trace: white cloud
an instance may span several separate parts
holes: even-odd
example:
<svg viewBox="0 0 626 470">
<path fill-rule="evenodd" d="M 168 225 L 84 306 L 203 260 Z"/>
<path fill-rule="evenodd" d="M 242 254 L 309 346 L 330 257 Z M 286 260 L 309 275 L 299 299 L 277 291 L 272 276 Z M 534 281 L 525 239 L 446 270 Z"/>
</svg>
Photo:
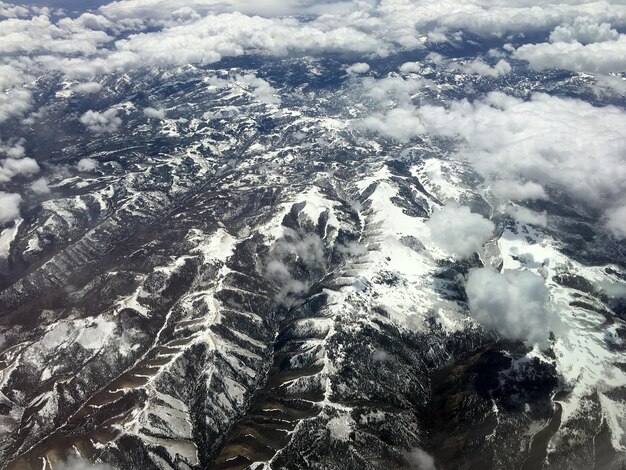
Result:
<svg viewBox="0 0 626 470">
<path fill-rule="evenodd" d="M 22 158 L 25 154 L 25 146 L 24 148 L 25 140 L 23 139 L 16 140 L 18 141 L 12 140 L 5 144 L 0 139 L 0 154 L 6 155 L 7 157 L 14 158 Z"/>
<path fill-rule="evenodd" d="M 626 200 L 626 166 L 624 162 L 624 149 L 626 145 L 626 112 L 614 106 L 596 107 L 583 101 L 536 94 L 526 101 L 500 93 L 491 93 L 485 98 L 471 103 L 466 100 L 450 102 L 447 107 L 427 106 L 421 108 L 418 116 L 423 127 L 431 133 L 452 137 L 461 137 L 465 142 L 458 155 L 471 162 L 476 170 L 488 179 L 531 182 L 541 185 L 558 185 L 572 197 L 592 207 L 609 211 Z M 509 195 L 513 198 L 526 197 L 528 190 L 539 198 L 542 192 L 527 184 L 518 187 Z"/>
<path fill-rule="evenodd" d="M 101 45 L 108 42 L 112 39 L 106 32 L 90 29 L 78 19 L 64 18 L 55 23 L 46 15 L 41 15 L 26 19 L 8 19 L 0 22 L 0 53 L 9 54 L 42 54 L 46 53 L 67 54 L 94 54 Z"/>
<path fill-rule="evenodd" d="M 408 460 L 411 465 L 411 468 L 415 470 L 436 470 L 435 461 L 433 457 L 422 449 L 417 448 L 405 454 L 406 459 Z"/>
<path fill-rule="evenodd" d="M 0 17 L 12 18 L 21 17 L 27 16 L 30 12 L 29 8 L 19 5 L 14 5 L 3 2 L 0 2 Z"/>
<path fill-rule="evenodd" d="M 31 92 L 27 90 L 17 89 L 12 89 L 5 93 L 0 92 L 0 123 L 4 122 L 13 117 L 19 117 L 25 114 L 31 107 Z"/>
<path fill-rule="evenodd" d="M 65 462 L 61 462 L 61 464 L 58 468 L 61 470 L 116 470 L 111 465 L 102 463 L 93 463 L 78 457 L 72 457 Z"/>
<path fill-rule="evenodd" d="M 370 69 L 370 67 L 367 63 L 359 62 L 361 63 L 356 63 L 348 67 L 346 70 L 349 74 L 357 74 L 355 75 L 363 74 L 367 73 Z"/>
<path fill-rule="evenodd" d="M 411 78 L 405 78 L 398 76 L 391 76 L 380 79 L 375 79 L 371 77 L 364 78 L 362 82 L 363 89 L 367 97 L 376 100 L 378 104 L 387 105 L 409 105 L 411 102 L 411 96 L 424 87 L 424 81 L 420 78 L 415 79 Z"/>
<path fill-rule="evenodd" d="M 84 82 L 86 83 L 81 83 L 74 86 L 73 90 L 77 93 L 86 95 L 91 94 L 97 93 L 102 90 L 102 85 L 96 82 Z"/>
<path fill-rule="evenodd" d="M 99 165 L 98 161 L 95 160 L 90 158 L 82 158 L 82 159 L 78 161 L 76 166 L 79 172 L 90 172 L 96 170 Z"/>
<path fill-rule="evenodd" d="M 547 214 L 545 211 L 540 213 L 530 210 L 527 208 L 519 206 L 507 206 L 505 212 L 510 215 L 514 218 L 519 222 L 523 224 L 527 224 L 539 226 L 543 227 L 547 226 Z"/>
<path fill-rule="evenodd" d="M 436 65 L 439 65 L 443 63 L 445 59 L 441 54 L 434 52 L 430 52 L 426 57 L 426 59 L 430 61 Z"/>
<path fill-rule="evenodd" d="M 606 216 L 607 217 L 606 224 L 607 228 L 618 238 L 622 239 L 626 238 L 626 204 L 625 204 L 611 209 L 612 210 L 607 211 Z"/>
<path fill-rule="evenodd" d="M 161 120 L 165 118 L 165 110 L 162 108 L 158 108 L 148 107 L 143 110 L 143 111 L 145 115 L 149 118 L 154 119 Z"/>
<path fill-rule="evenodd" d="M 0 183 L 6 182 L 10 181 L 13 177 L 20 175 L 30 176 L 40 171 L 39 165 L 37 163 L 34 159 L 28 157 L 24 158 L 10 158 L 0 161 Z"/>
<path fill-rule="evenodd" d="M 605 279 L 599 283 L 599 287 L 611 298 L 626 298 L 626 284 L 619 282 L 615 282 L 609 279 Z"/>
<path fill-rule="evenodd" d="M 59 21 L 60 26 L 66 25 L 70 29 L 80 29 L 75 26 L 79 25 L 87 29 L 104 31 L 108 29 L 115 29 L 115 23 L 101 15 L 86 12 L 79 16 L 75 21 L 70 18 L 64 18 Z"/>
<path fill-rule="evenodd" d="M 110 108 L 102 112 L 90 110 L 83 114 L 80 118 L 80 122 L 91 132 L 95 134 L 102 134 L 116 132 L 122 123 L 121 118 L 117 116 L 118 110 L 115 108 Z"/>
<path fill-rule="evenodd" d="M 19 207 L 22 199 L 19 194 L 9 193 L 0 190 L 0 223 L 4 223 L 12 221 L 19 217 Z"/>
<path fill-rule="evenodd" d="M 440 2 L 441 6 L 438 10 L 438 22 L 450 29 L 457 29 L 466 30 L 476 34 L 485 36 L 490 35 L 502 36 L 508 33 L 524 32 L 523 33 L 546 31 L 552 29 L 560 24 L 573 22 L 576 18 L 583 17 L 593 18 L 597 22 L 605 22 L 615 24 L 624 24 L 626 17 L 626 7 L 620 3 L 600 2 L 588 2 L 577 0 L 555 2 L 538 0 L 505 0 L 457 2 Z M 445 16 L 446 6 L 449 10 Z"/>
<path fill-rule="evenodd" d="M 115 43 L 115 50 L 92 60 L 72 60 L 50 63 L 50 67 L 57 67 L 70 74 L 76 75 L 126 70 L 141 66 L 170 65 L 181 65 L 191 63 L 213 63 L 229 56 L 239 56 L 251 51 L 278 56 L 286 56 L 290 54 L 315 54 L 325 52 L 342 52 L 380 54 L 386 50 L 387 41 L 377 39 L 362 31 L 343 25 L 332 27 L 320 25 L 315 22 L 301 23 L 295 19 L 273 19 L 245 16 L 238 12 L 204 17 L 193 22 L 169 27 L 157 32 L 136 34 Z"/>
<path fill-rule="evenodd" d="M 40 14 L 22 19 L 10 18 L 0 23 L 0 51 L 10 54 L 28 53 L 33 63 L 47 69 L 58 70 L 71 77 L 88 77 L 99 74 L 155 65 L 172 66 L 194 63 L 213 63 L 224 57 L 255 53 L 278 56 L 332 53 L 348 53 L 366 56 L 385 56 L 393 51 L 424 48 L 424 34 L 432 40 L 444 40 L 449 36 L 460 38 L 459 29 L 486 36 L 545 31 L 558 27 L 575 29 L 583 17 L 589 24 L 597 24 L 600 37 L 608 37 L 602 24 L 610 24 L 617 28 L 626 26 L 626 6 L 603 2 L 521 0 L 517 1 L 457 0 L 397 0 L 381 2 L 370 0 L 329 0 L 321 2 L 310 0 L 261 0 L 253 2 L 246 0 L 194 0 L 187 2 L 176 0 L 126 0 L 111 3 L 100 8 L 98 14 L 86 13 L 76 18 L 57 18 L 40 9 Z M 305 19 L 283 15 L 312 15 Z M 578 28 L 576 35 L 581 38 L 585 28 Z M 115 33 L 123 33 L 123 39 L 114 40 Z M 503 67 L 487 73 L 503 73 Z M 560 28 L 555 36 L 563 35 Z"/>
<path fill-rule="evenodd" d="M 609 23 L 603 23 L 599 24 L 591 18 L 587 17 L 577 17 L 572 24 L 560 25 L 555 28 L 550 35 L 550 42 L 577 42 L 586 44 L 603 41 L 610 41 L 618 39 L 619 35 L 618 31 L 613 29 Z"/>
<path fill-rule="evenodd" d="M 535 70 L 558 68 L 579 72 L 586 72 L 607 74 L 613 72 L 620 72 L 626 70 L 626 35 L 622 34 L 615 40 L 582 44 L 578 42 L 562 42 L 531 44 L 526 44 L 519 47 L 514 53 L 514 58 L 528 61 L 530 67 Z"/>
<path fill-rule="evenodd" d="M 579 17 L 590 17 L 599 22 L 622 23 L 626 17 L 625 9 L 621 4 L 605 2 L 587 2 L 578 0 L 543 1 L 539 0 L 403 0 L 377 2 L 370 0 L 328 0 L 324 1 L 304 0 L 190 0 L 185 2 L 178 0 L 125 0 L 111 3 L 100 8 L 99 13 L 112 20 L 143 20 L 155 24 L 168 24 L 176 20 L 196 17 L 191 12 L 199 16 L 232 12 L 269 17 L 292 15 L 326 15 L 328 22 L 336 16 L 343 17 L 346 24 L 361 22 L 363 27 L 385 30 L 388 37 L 404 41 L 405 45 L 415 42 L 420 31 L 442 34 L 449 30 L 466 29 L 476 34 L 491 35 L 503 35 L 508 32 L 549 30 L 561 24 L 570 22 Z M 187 12 L 184 16 L 179 13 L 183 6 Z"/>
<path fill-rule="evenodd" d="M 0 161 L 0 183 L 5 183 L 9 181 L 14 177 L 20 175 L 30 176 L 36 173 L 40 170 L 39 166 L 35 160 L 31 158 L 24 158 L 26 151 L 24 145 L 26 140 L 22 139 L 12 139 L 5 143 L 0 139 L 0 154 L 9 157 Z"/>
<path fill-rule="evenodd" d="M 251 94 L 259 100 L 268 104 L 280 104 L 281 101 L 277 91 L 265 80 L 257 77 L 253 74 L 247 74 L 243 75 L 239 75 L 226 79 L 215 77 L 210 77 L 205 81 L 209 86 L 213 86 L 219 89 L 235 85 L 249 90 Z"/>
<path fill-rule="evenodd" d="M 512 69 L 509 63 L 502 59 L 500 60 L 492 67 L 481 59 L 478 58 L 462 66 L 461 71 L 465 73 L 474 74 L 489 77 L 499 77 L 510 73 Z"/>
<path fill-rule="evenodd" d="M 546 194 L 544 188 L 539 184 L 530 181 L 522 182 L 507 180 L 498 180 L 493 184 L 491 189 L 494 196 L 500 199 L 509 200 L 517 200 L 519 201 L 531 199 L 546 199 Z"/>
<path fill-rule="evenodd" d="M 477 213 L 472 213 L 469 207 L 449 204 L 441 209 L 434 212 L 426 224 L 432 240 L 444 249 L 452 254 L 463 257 L 467 257 L 480 250 L 484 244 L 492 235 L 495 229 L 494 223 Z"/>
<path fill-rule="evenodd" d="M 362 128 L 377 132 L 401 141 L 406 141 L 415 136 L 425 132 L 425 128 L 421 123 L 416 109 L 412 107 L 399 107 L 383 113 L 374 114 L 356 123 L 356 126 Z"/>
<path fill-rule="evenodd" d="M 40 195 L 49 194 L 51 191 L 45 178 L 39 178 L 31 184 L 31 190 L 36 194 Z"/>
<path fill-rule="evenodd" d="M 597 75 L 596 78 L 596 92 L 603 93 L 610 91 L 614 92 L 618 94 L 626 94 L 626 79 L 618 76 L 610 75 Z"/>
<path fill-rule="evenodd" d="M 277 91 L 265 80 L 257 77 L 253 74 L 238 75 L 235 80 L 246 85 L 247 86 L 252 88 L 252 94 L 261 101 L 268 104 L 280 104 L 281 101 Z"/>
<path fill-rule="evenodd" d="M 498 59 L 507 57 L 507 52 L 506 54 L 505 50 L 501 50 L 496 48 L 493 48 L 488 51 L 488 56 L 494 58 L 498 58 Z"/>
<path fill-rule="evenodd" d="M 508 270 L 501 273 L 489 267 L 472 270 L 468 277 L 466 288 L 471 315 L 479 323 L 488 328 L 493 329 L 506 338 L 522 340 L 530 344 L 545 345 L 550 332 L 558 328 L 559 323 L 558 319 L 548 305 L 548 291 L 542 277 L 528 271 L 514 271 Z"/>
<path fill-rule="evenodd" d="M 0 92 L 23 84 L 28 81 L 32 80 L 32 77 L 25 73 L 19 68 L 13 65 L 7 64 L 0 64 Z"/>
<path fill-rule="evenodd" d="M 416 73 L 420 72 L 421 68 L 420 64 L 416 62 L 406 62 L 400 66 L 399 71 L 403 73 Z"/>
</svg>

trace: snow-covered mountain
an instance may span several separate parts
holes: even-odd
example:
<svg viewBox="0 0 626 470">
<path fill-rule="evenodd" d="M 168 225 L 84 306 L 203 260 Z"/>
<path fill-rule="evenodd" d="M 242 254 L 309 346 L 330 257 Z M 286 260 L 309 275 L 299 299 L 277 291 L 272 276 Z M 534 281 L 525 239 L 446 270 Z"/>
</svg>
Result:
<svg viewBox="0 0 626 470">
<path fill-rule="evenodd" d="M 49 69 L 28 85 L 29 103 L 37 112 L 0 121 L 5 170 L 32 159 L 38 171 L 13 171 L 0 195 L 21 194 L 21 211 L 0 227 L 0 463 L 7 469 L 73 468 L 88 461 L 120 469 L 350 468 L 495 469 L 622 469 L 626 464 L 626 261 L 619 227 L 609 213 L 623 194 L 625 98 L 587 72 L 533 69 L 520 54 L 533 37 L 511 43 L 469 32 L 460 37 L 447 33 L 445 42 L 423 39 L 424 46 L 389 52 L 360 63 L 344 50 L 277 57 L 264 51 L 223 59 L 104 71 L 89 79 Z M 572 167 L 582 153 L 592 161 Z M 115 18 L 104 6 L 101 18 Z"/>
</svg>

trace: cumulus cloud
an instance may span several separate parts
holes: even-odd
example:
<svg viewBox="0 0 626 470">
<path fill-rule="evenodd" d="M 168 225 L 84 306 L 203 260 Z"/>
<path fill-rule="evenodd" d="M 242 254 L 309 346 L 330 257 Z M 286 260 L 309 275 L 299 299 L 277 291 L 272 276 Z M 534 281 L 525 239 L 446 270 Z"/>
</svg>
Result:
<svg viewBox="0 0 626 470">
<path fill-rule="evenodd" d="M 596 78 L 596 92 L 600 93 L 605 93 L 609 90 L 618 94 L 626 94 L 626 79 L 618 76 L 612 75 L 597 75 Z"/>
<path fill-rule="evenodd" d="M 22 158 L 25 154 L 25 146 L 24 148 L 25 141 L 23 138 L 18 140 L 10 140 L 5 143 L 0 140 L 0 154 L 5 155 L 11 158 Z"/>
<path fill-rule="evenodd" d="M 20 175 L 29 176 L 34 174 L 40 171 L 39 165 L 37 163 L 34 159 L 28 157 L 26 158 L 10 158 L 0 161 L 0 183 L 7 182 L 16 176 Z"/>
<path fill-rule="evenodd" d="M 515 58 L 527 61 L 532 69 L 539 70 L 557 68 L 579 72 L 586 72 L 607 74 L 613 72 L 620 72 L 626 70 L 626 35 L 622 34 L 615 40 L 596 42 L 584 44 L 577 41 L 530 44 L 521 45 L 514 53 Z"/>
<path fill-rule="evenodd" d="M 29 8 L 19 5 L 14 5 L 2 2 L 0 2 L 0 17 L 10 18 L 14 18 L 27 16 L 30 12 Z"/>
<path fill-rule="evenodd" d="M 490 267 L 471 270 L 467 280 L 466 287 L 471 316 L 479 323 L 488 328 L 493 329 L 506 338 L 517 340 L 522 340 L 530 344 L 545 345 L 551 331 L 555 330 L 559 324 L 558 318 L 548 306 L 548 291 L 542 277 L 528 271 L 506 270 L 502 274 Z"/>
<path fill-rule="evenodd" d="M 498 180 L 493 185 L 491 189 L 494 196 L 501 199 L 508 200 L 518 200 L 518 201 L 530 199 L 543 199 L 547 198 L 544 188 L 539 184 L 530 181 L 522 182 L 507 180 Z"/>
<path fill-rule="evenodd" d="M 153 21 L 158 20 L 165 21 L 170 20 L 173 16 L 179 18 L 192 18 L 210 13 L 230 13 L 235 11 L 250 15 L 256 15 L 266 17 L 297 15 L 346 14 L 356 10 L 360 6 L 358 2 L 347 0 L 258 0 L 254 1 L 244 0 L 226 0 L 222 1 L 210 0 L 191 0 L 183 2 L 179 0 L 120 0 L 103 6 L 98 11 L 109 17 L 120 19 L 135 18 L 149 18 Z"/>
<path fill-rule="evenodd" d="M 11 139 L 6 142 L 0 141 L 0 154 L 9 158 L 0 160 L 0 183 L 5 183 L 9 181 L 13 178 L 20 175 L 29 176 L 35 174 L 40 170 L 39 166 L 35 160 L 31 158 L 23 158 L 26 152 L 25 147 L 25 139 Z"/>
<path fill-rule="evenodd" d="M 411 468 L 417 470 L 436 470 L 435 461 L 433 457 L 422 449 L 417 448 L 405 454 L 406 458 L 411 465 Z"/>
<path fill-rule="evenodd" d="M 425 132 L 425 128 L 421 123 L 416 109 L 412 107 L 399 107 L 386 112 L 374 114 L 356 123 L 356 127 L 370 130 L 390 137 L 402 141 L 406 141 L 415 136 Z"/>
<path fill-rule="evenodd" d="M 19 208 L 22 199 L 19 194 L 11 193 L 0 191 L 0 223 L 4 224 L 5 223 L 12 221 L 18 218 L 20 213 Z"/>
<path fill-rule="evenodd" d="M 158 108 L 148 107 L 143 110 L 144 114 L 145 115 L 149 118 L 154 119 L 161 120 L 165 118 L 165 110 L 162 108 Z"/>
<path fill-rule="evenodd" d="M 607 228 L 618 238 L 622 239 L 626 238 L 626 204 L 619 206 L 607 212 L 606 218 L 607 216 L 606 224 Z"/>
<path fill-rule="evenodd" d="M 376 79 L 369 77 L 364 78 L 362 82 L 362 86 L 366 97 L 376 100 L 380 105 L 409 105 L 411 102 L 411 96 L 424 87 L 424 81 L 419 78 L 405 78 L 398 76 L 391 76 L 380 79 Z"/>
<path fill-rule="evenodd" d="M 415 79 L 396 76 L 391 76 L 381 79 L 367 77 L 362 80 L 362 86 L 364 98 L 374 101 L 375 109 L 380 110 L 363 119 L 354 122 L 354 126 L 358 129 L 365 129 L 382 134 L 400 141 L 406 141 L 426 131 L 419 118 L 419 110 L 412 105 L 412 96 L 424 87 L 424 82 L 421 78 Z"/>
<path fill-rule="evenodd" d="M 610 41 L 618 39 L 619 35 L 618 31 L 613 29 L 609 23 L 603 23 L 599 24 L 591 18 L 587 17 L 577 17 L 572 24 L 561 25 L 557 26 L 551 33 L 549 38 L 550 42 L 577 42 L 586 44 L 603 41 Z"/>
<path fill-rule="evenodd" d="M 523 224 L 535 225 L 543 227 L 547 226 L 547 212 L 536 212 L 524 207 L 518 206 L 508 206 L 505 210 L 506 213 L 510 215 L 514 218 L 519 222 Z"/>
<path fill-rule="evenodd" d="M 96 170 L 99 165 L 99 164 L 96 160 L 89 158 L 82 158 L 77 162 L 76 166 L 79 172 L 90 172 Z"/>
<path fill-rule="evenodd" d="M 355 75 L 363 74 L 367 73 L 370 69 L 370 66 L 366 63 L 364 63 L 360 62 L 362 63 L 356 63 L 348 67 L 346 70 L 349 74 L 357 74 Z"/>
<path fill-rule="evenodd" d="M 450 29 L 466 30 L 479 35 L 504 35 L 508 33 L 531 32 L 539 32 L 549 30 L 561 24 L 573 22 L 577 18 L 584 17 L 591 18 L 597 22 L 605 22 L 613 24 L 624 24 L 626 16 L 626 8 L 622 4 L 603 2 L 587 2 L 574 0 L 555 2 L 537 0 L 497 1 L 483 1 L 455 2 L 445 3 L 452 7 L 448 15 L 443 15 L 445 6 L 441 5 L 437 12 L 437 21 L 442 25 Z"/>
<path fill-rule="evenodd" d="M 512 69 L 510 64 L 504 59 L 499 60 L 493 67 L 486 63 L 482 59 L 478 58 L 462 66 L 460 69 L 463 73 L 476 74 L 487 77 L 499 77 L 510 73 Z"/>
<path fill-rule="evenodd" d="M 32 183 L 30 187 L 32 191 L 36 194 L 41 195 L 49 194 L 51 191 L 45 178 L 39 178 Z"/>
<path fill-rule="evenodd" d="M 84 113 L 80 118 L 80 122 L 91 132 L 98 135 L 115 132 L 121 126 L 122 122 L 121 118 L 117 115 L 119 111 L 115 108 L 110 108 L 102 112 L 90 110 Z"/>
<path fill-rule="evenodd" d="M 480 35 L 504 35 L 508 33 L 549 30 L 561 24 L 571 22 L 580 17 L 589 17 L 597 21 L 619 24 L 623 23 L 626 16 L 624 6 L 603 2 L 585 2 L 578 0 L 543 1 L 537 0 L 491 0 L 399 0 L 384 2 L 356 0 L 329 0 L 321 2 L 310 0 L 260 0 L 252 2 L 245 0 L 192 0 L 184 3 L 177 0 L 125 0 L 111 3 L 100 8 L 99 13 L 107 18 L 119 20 L 133 19 L 147 21 L 152 24 L 171 24 L 179 20 L 238 12 L 251 16 L 258 15 L 267 18 L 290 15 L 322 15 L 316 24 L 324 25 L 326 30 L 340 22 L 341 26 L 358 27 L 369 31 L 370 35 L 395 41 L 405 47 L 416 47 L 420 46 L 419 33 L 426 32 L 432 40 L 441 40 L 448 31 L 467 30 Z M 185 7 L 185 15 L 181 16 L 181 7 Z"/>
<path fill-rule="evenodd" d="M 81 83 L 74 86 L 73 90 L 77 93 L 85 95 L 90 94 L 98 93 L 102 89 L 102 85 L 96 82 L 84 82 L 86 83 Z"/>
<path fill-rule="evenodd" d="M 19 68 L 13 65 L 5 64 L 0 64 L 0 91 L 8 90 L 9 89 L 21 85 L 30 80 L 32 80 L 32 77 L 25 73 Z"/>
<path fill-rule="evenodd" d="M 416 62 L 406 62 L 400 66 L 399 71 L 403 73 L 416 73 L 420 72 L 421 68 L 420 64 Z"/>
<path fill-rule="evenodd" d="M 280 104 L 280 98 L 277 91 L 265 80 L 260 78 L 253 74 L 246 74 L 244 75 L 238 75 L 227 79 L 216 77 L 209 77 L 206 81 L 207 84 L 218 89 L 233 86 L 238 86 L 247 90 L 260 101 L 269 104 Z"/>
<path fill-rule="evenodd" d="M 138 34 L 116 41 L 114 50 L 92 60 L 74 59 L 47 64 L 52 68 L 56 67 L 74 75 L 121 71 L 144 66 L 172 66 L 193 63 L 216 63 L 224 57 L 243 55 L 250 52 L 263 53 L 278 56 L 286 56 L 292 54 L 318 54 L 324 52 L 335 52 L 371 54 L 384 54 L 387 42 L 345 25 L 330 27 L 313 22 L 301 23 L 295 19 L 279 19 L 245 16 L 238 12 L 218 15 L 209 15 L 192 22 L 169 27 L 154 32 Z"/>
<path fill-rule="evenodd" d="M 12 18 L 2 21 L 0 25 L 0 53 L 9 54 L 46 54 L 51 53 L 64 54 L 94 54 L 100 45 L 109 42 L 112 38 L 104 31 L 90 29 L 88 24 L 82 23 L 80 19 L 61 18 L 56 24 L 49 16 L 44 14 L 25 19 Z"/>
<path fill-rule="evenodd" d="M 489 240 L 495 229 L 495 224 L 481 215 L 471 212 L 470 208 L 453 204 L 449 204 L 439 210 L 435 211 L 426 223 L 433 241 L 452 254 L 463 257 L 467 257 L 480 250 L 484 243 Z"/>
<path fill-rule="evenodd" d="M 240 82 L 252 88 L 252 94 L 261 101 L 268 104 L 280 104 L 281 101 L 277 91 L 265 80 L 255 76 L 254 74 L 247 74 L 245 75 L 241 75 L 236 78 L 236 81 Z"/>
<path fill-rule="evenodd" d="M 12 89 L 5 93 L 0 93 L 0 123 L 4 122 L 13 117 L 19 117 L 25 114 L 31 107 L 31 91 L 20 89 Z"/>
</svg>

